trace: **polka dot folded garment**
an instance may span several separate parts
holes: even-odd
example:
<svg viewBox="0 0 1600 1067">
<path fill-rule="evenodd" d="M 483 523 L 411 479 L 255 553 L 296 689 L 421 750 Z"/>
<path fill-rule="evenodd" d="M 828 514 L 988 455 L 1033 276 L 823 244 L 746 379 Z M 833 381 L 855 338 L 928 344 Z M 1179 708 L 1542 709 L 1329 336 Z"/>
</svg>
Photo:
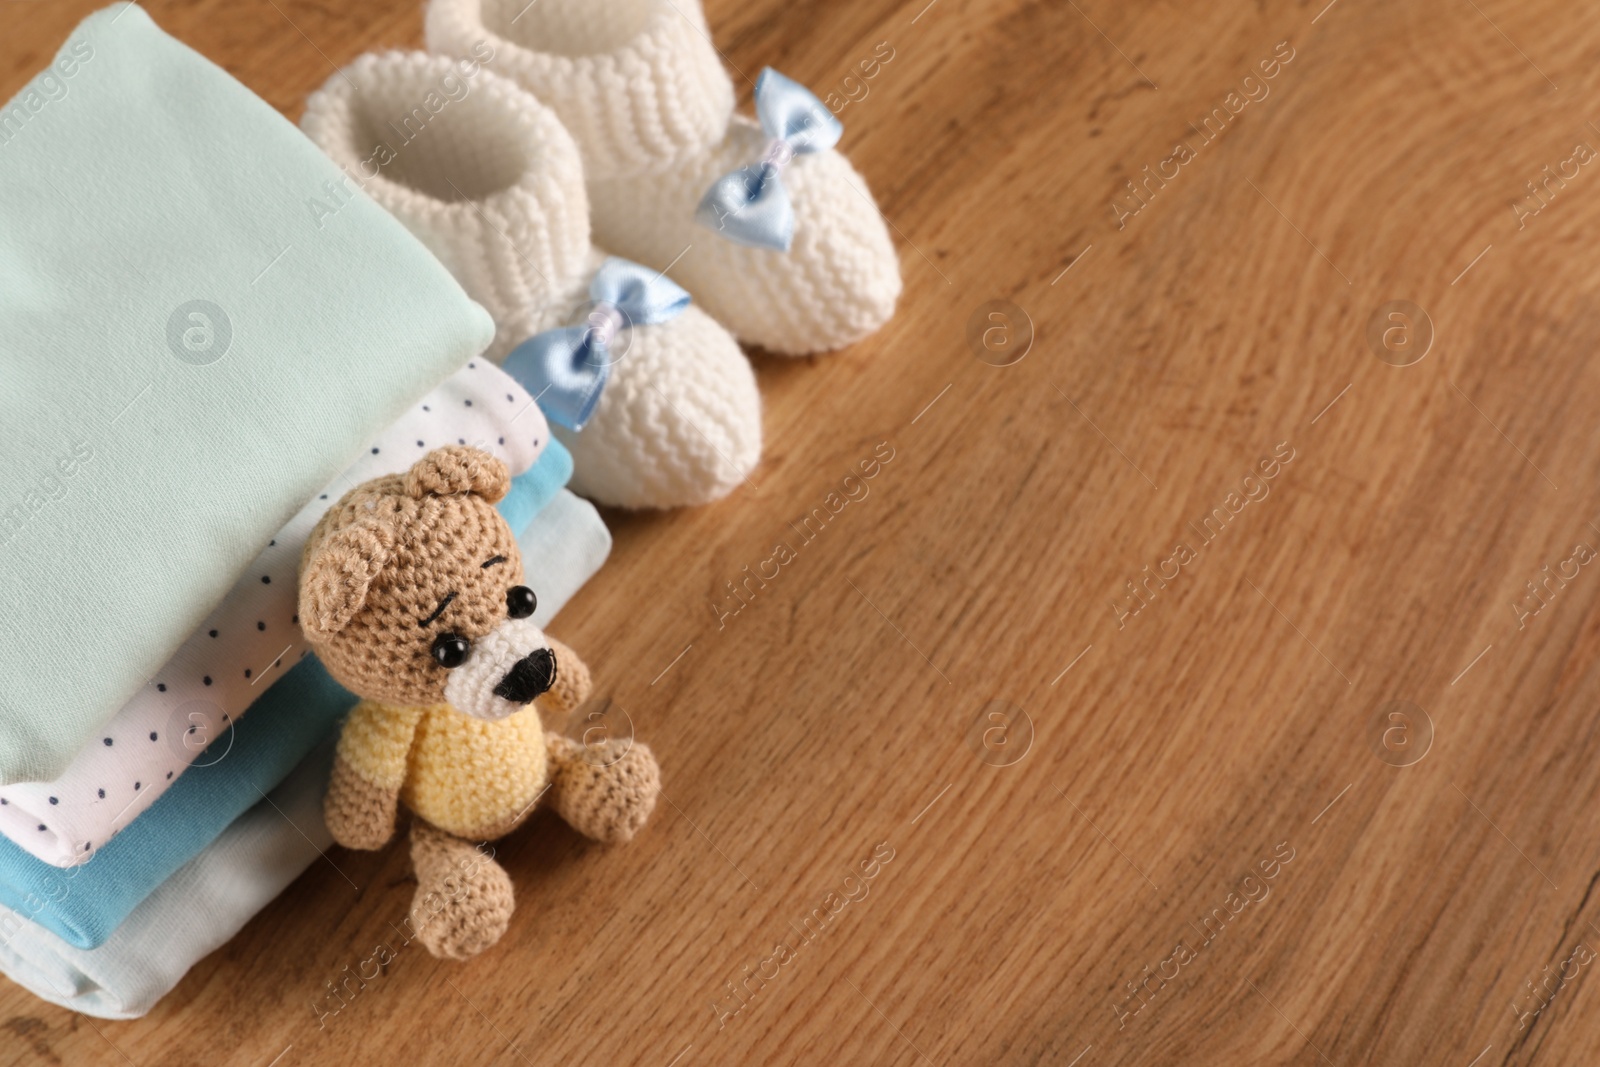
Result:
<svg viewBox="0 0 1600 1067">
<path fill-rule="evenodd" d="M 515 380 L 481 358 L 459 370 L 398 419 L 355 464 L 302 509 L 263 550 L 214 611 L 135 697 L 122 707 L 55 780 L 0 786 L 0 832 L 34 856 L 59 868 L 79 865 L 147 808 L 192 764 L 223 758 L 205 750 L 286 669 L 308 653 L 297 618 L 297 574 L 302 548 L 316 522 L 344 493 L 370 478 L 405 471 L 428 450 L 447 444 L 471 444 L 505 461 L 513 478 L 531 468 L 549 441 L 549 427 L 532 398 Z"/>
</svg>

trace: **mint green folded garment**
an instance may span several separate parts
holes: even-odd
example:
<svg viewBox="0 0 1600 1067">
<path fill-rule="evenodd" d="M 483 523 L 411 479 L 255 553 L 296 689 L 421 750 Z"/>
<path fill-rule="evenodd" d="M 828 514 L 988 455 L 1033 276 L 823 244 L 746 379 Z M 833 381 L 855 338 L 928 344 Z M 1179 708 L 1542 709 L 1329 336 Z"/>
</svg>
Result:
<svg viewBox="0 0 1600 1067">
<path fill-rule="evenodd" d="M 47 69 L 0 109 L 0 588 L 0 783 L 55 778 L 80 746 L 162 666 L 285 523 L 406 408 L 489 343 L 493 322 L 402 226 L 363 195 L 290 123 L 219 68 L 162 32 L 136 5 L 117 5 L 86 18 Z"/>
<path fill-rule="evenodd" d="M 79 948 L 24 914 L 0 906 L 0 971 L 39 997 L 69 1009 L 104 1018 L 126 1019 L 144 1015 L 202 958 L 223 944 L 313 862 L 342 863 L 320 816 L 331 753 L 331 738 L 265 799 L 249 809 L 144 898 L 98 948 Z M 565 490 L 558 491 L 517 540 L 525 561 L 526 578 L 540 597 L 535 620 L 542 627 L 604 562 L 612 539 L 594 507 Z M 159 803 L 136 822 L 165 817 Z M 315 914 L 302 914 L 290 921 L 321 922 Z"/>
</svg>

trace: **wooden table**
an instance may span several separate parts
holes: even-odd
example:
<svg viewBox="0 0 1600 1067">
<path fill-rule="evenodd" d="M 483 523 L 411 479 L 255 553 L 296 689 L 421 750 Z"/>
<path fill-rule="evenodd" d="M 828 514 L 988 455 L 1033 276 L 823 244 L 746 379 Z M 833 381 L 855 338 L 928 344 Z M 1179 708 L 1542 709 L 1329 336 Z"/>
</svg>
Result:
<svg viewBox="0 0 1600 1067">
<path fill-rule="evenodd" d="M 545 815 L 501 844 L 521 905 L 501 945 L 464 966 L 410 948 L 321 1026 L 312 1004 L 391 933 L 412 895 L 405 852 L 333 855 L 312 869 L 142 1021 L 103 1023 L 0 989 L 0 1061 L 23 1064 L 1079 1064 L 1580 1064 L 1600 1056 L 1593 957 L 1600 948 L 1600 566 L 1599 458 L 1600 167 L 1586 166 L 1600 140 L 1600 24 L 1580 6 L 1498 0 L 1121 5 L 1104 0 L 795 4 L 711 0 L 717 44 L 747 74 L 768 63 L 846 104 L 844 147 L 870 181 L 896 233 L 907 290 L 892 324 L 851 351 L 808 361 L 755 356 L 766 401 L 767 457 L 748 487 L 717 506 L 669 515 L 615 516 L 616 554 L 556 625 L 661 757 L 666 792 L 648 831 L 624 850 L 594 848 Z M 150 2 L 154 18 L 294 118 L 306 93 L 361 51 L 420 42 L 416 0 L 326 6 L 301 0 Z M 0 8 L 0 93 L 12 94 L 94 2 L 34 0 Z M 774 580 L 729 595 L 782 541 L 795 551 Z M 870 81 L 843 81 L 883 43 L 893 56 Z M 821 533 L 802 543 L 800 517 L 842 499 Z"/>
</svg>

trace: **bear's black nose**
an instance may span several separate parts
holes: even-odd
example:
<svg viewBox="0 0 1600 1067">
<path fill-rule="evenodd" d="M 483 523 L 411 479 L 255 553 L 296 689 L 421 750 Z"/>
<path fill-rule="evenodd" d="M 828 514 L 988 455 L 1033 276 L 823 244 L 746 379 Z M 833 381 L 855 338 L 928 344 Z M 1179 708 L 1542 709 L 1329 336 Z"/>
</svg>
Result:
<svg viewBox="0 0 1600 1067">
<path fill-rule="evenodd" d="M 519 660 L 495 687 L 494 694 L 515 704 L 526 704 L 550 689 L 555 680 L 557 667 L 554 655 L 549 649 L 538 649 Z"/>
</svg>

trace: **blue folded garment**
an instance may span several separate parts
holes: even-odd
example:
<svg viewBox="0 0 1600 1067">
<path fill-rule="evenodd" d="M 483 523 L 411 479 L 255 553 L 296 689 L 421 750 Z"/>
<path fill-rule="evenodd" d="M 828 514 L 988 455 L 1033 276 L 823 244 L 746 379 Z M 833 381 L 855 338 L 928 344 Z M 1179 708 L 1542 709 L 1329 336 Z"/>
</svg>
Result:
<svg viewBox="0 0 1600 1067">
<path fill-rule="evenodd" d="M 331 731 L 356 698 L 333 681 L 318 660 L 309 655 L 274 684 L 228 731 L 224 732 L 154 805 L 102 848 L 91 861 L 76 868 L 57 868 L 32 856 L 8 840 L 0 839 L 0 903 L 82 949 L 99 946 L 149 893 L 213 841 L 234 819 L 265 796 Z"/>
<path fill-rule="evenodd" d="M 61 869 L 35 858 L 8 839 L 0 838 L 0 903 L 82 949 L 100 945 L 148 894 L 214 840 L 240 814 L 259 801 L 290 772 L 354 704 L 355 698 L 331 679 L 315 656 L 306 657 L 283 675 L 169 787 L 163 796 L 80 867 Z M 531 469 L 514 479 L 506 500 L 519 515 L 530 504 L 555 497 L 571 467 L 570 457 L 553 440 Z M 523 530 L 528 524 L 522 519 L 512 529 Z"/>
<path fill-rule="evenodd" d="M 0 908 L 0 971 L 41 998 L 70 1009 L 105 1018 L 133 1018 L 144 1014 L 201 958 L 218 947 L 332 845 L 320 811 L 337 739 L 332 732 L 269 797 L 260 801 L 140 904 L 104 945 L 93 949 L 76 948 L 34 922 Z"/>
<path fill-rule="evenodd" d="M 506 496 L 496 505 L 512 531 L 525 531 L 569 481 L 573 472 L 573 460 L 570 453 L 560 442 L 552 437 L 535 463 L 528 471 L 513 480 Z"/>
<path fill-rule="evenodd" d="M 86 18 L 43 72 L 0 108 L 0 557 L 0 784 L 55 779 L 85 742 L 165 664 L 284 524 L 408 407 L 490 343 L 494 325 L 430 253 L 283 117 L 218 67 L 159 30 L 139 7 L 122 3 Z"/>
</svg>

